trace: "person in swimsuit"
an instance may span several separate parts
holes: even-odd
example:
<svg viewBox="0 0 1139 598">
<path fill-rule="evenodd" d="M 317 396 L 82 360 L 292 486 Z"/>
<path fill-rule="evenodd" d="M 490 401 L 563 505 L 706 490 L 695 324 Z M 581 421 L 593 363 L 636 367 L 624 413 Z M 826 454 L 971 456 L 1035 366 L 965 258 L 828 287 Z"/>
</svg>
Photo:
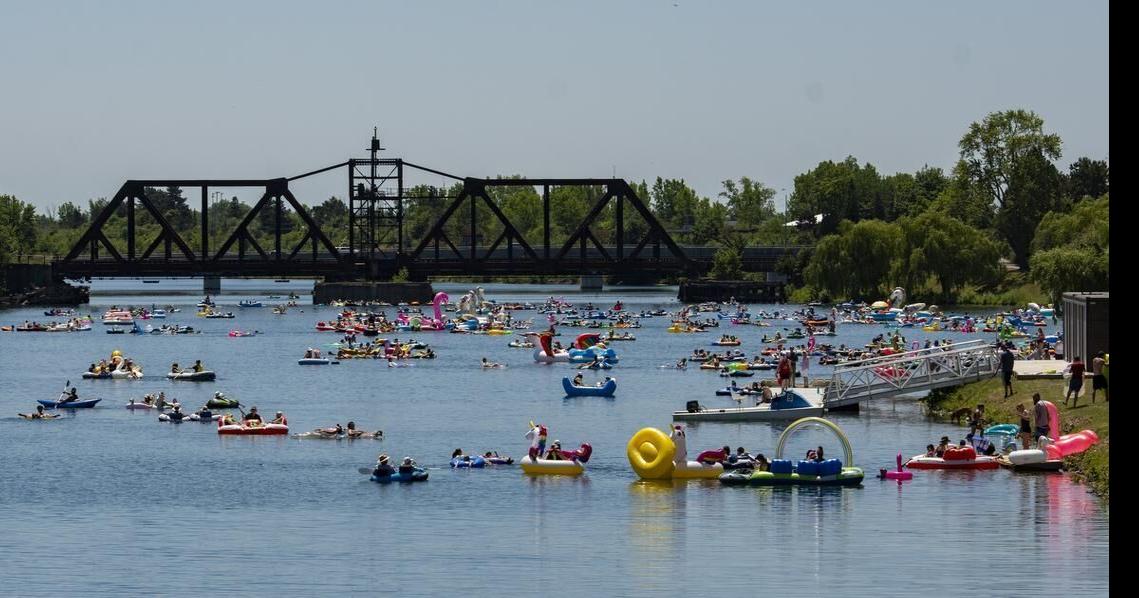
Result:
<svg viewBox="0 0 1139 598">
<path fill-rule="evenodd" d="M 1032 432 L 1030 415 L 1023 403 L 1016 405 L 1016 411 L 1019 418 L 1019 429 L 1018 433 L 1022 442 L 1022 448 L 1026 450 L 1029 449 L 1032 437 Z"/>
</svg>

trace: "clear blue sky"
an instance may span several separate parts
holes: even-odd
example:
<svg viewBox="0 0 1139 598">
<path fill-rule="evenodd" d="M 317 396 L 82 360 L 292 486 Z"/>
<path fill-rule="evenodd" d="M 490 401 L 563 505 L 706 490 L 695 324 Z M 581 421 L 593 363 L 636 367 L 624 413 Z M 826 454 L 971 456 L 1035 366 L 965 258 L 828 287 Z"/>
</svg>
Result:
<svg viewBox="0 0 1139 598">
<path fill-rule="evenodd" d="M 795 176 L 824 160 L 854 155 L 887 173 L 916 170 L 926 163 L 949 170 L 957 156 L 957 143 L 969 123 L 997 110 L 1020 107 L 1036 111 L 1064 141 L 1062 167 L 1081 156 L 1108 158 L 1108 19 L 1106 2 L 980 1 L 932 2 L 696 2 L 691 0 L 536 2 L 234 2 L 24 2 L 0 1 L 0 190 L 42 207 L 112 195 L 126 178 L 256 178 L 294 175 L 363 154 L 373 125 L 379 125 L 388 154 L 468 177 L 516 173 L 540 177 L 619 176 L 638 181 L 659 176 L 684 178 L 703 195 L 715 196 L 723 179 L 747 176 L 789 193 Z M 295 189 L 307 204 L 344 192 L 345 181 L 333 175 Z"/>
</svg>

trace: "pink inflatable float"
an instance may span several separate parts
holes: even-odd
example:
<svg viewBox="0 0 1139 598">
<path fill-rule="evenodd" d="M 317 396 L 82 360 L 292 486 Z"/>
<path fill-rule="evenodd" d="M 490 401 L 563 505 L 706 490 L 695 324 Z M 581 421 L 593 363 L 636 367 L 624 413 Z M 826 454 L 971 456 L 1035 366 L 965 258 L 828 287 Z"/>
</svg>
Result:
<svg viewBox="0 0 1139 598">
<path fill-rule="evenodd" d="M 1098 442 L 1098 436 L 1094 431 L 1089 429 L 1060 437 L 1055 441 L 1045 446 L 1045 451 L 1049 460 L 1056 460 L 1064 457 L 1081 453 L 1085 451 Z"/>
<path fill-rule="evenodd" d="M 914 477 L 912 472 L 903 470 L 902 465 L 902 456 L 899 452 L 896 459 L 897 465 L 897 469 L 892 471 L 881 469 L 879 477 L 883 479 L 901 481 L 910 480 Z"/>
</svg>

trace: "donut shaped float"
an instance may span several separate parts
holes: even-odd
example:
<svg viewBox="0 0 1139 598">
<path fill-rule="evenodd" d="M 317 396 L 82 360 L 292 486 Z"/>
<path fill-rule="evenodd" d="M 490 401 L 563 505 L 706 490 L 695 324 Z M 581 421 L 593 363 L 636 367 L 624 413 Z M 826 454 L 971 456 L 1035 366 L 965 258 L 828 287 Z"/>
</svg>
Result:
<svg viewBox="0 0 1139 598">
<path fill-rule="evenodd" d="M 697 461 L 685 460 L 677 462 L 677 445 L 666 433 L 654 428 L 644 428 L 634 434 L 627 445 L 627 456 L 632 467 L 640 478 L 647 480 L 688 479 L 710 479 L 717 478 L 725 472 L 721 463 L 708 464 Z"/>
</svg>

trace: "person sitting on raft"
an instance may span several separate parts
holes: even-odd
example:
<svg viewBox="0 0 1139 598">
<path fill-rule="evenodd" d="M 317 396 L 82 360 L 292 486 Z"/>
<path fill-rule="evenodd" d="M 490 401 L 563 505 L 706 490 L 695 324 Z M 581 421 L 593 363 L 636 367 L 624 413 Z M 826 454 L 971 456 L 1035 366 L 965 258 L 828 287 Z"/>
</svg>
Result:
<svg viewBox="0 0 1139 598">
<path fill-rule="evenodd" d="M 393 475 L 396 471 L 390 464 L 390 459 L 388 455 L 384 454 L 380 454 L 378 457 L 377 463 L 373 471 L 373 476 L 378 477 L 387 477 Z"/>
<path fill-rule="evenodd" d="M 237 423 L 235 419 L 232 414 L 223 414 L 221 422 L 221 425 L 227 426 L 232 425 L 236 425 Z"/>
<path fill-rule="evenodd" d="M 572 382 L 573 386 L 583 386 L 583 375 L 579 373 L 579 374 L 575 375 Z"/>
<path fill-rule="evenodd" d="M 754 458 L 748 453 L 746 451 L 744 447 L 741 446 L 737 448 L 736 454 L 732 457 L 735 462 L 744 461 L 754 461 Z"/>
<path fill-rule="evenodd" d="M 407 456 L 406 455 L 398 469 L 399 473 L 405 475 L 409 475 L 414 472 L 416 463 L 411 457 Z"/>
<path fill-rule="evenodd" d="M 936 449 L 936 457 L 942 458 L 945 452 L 949 447 L 949 440 L 948 436 L 943 436 L 940 440 L 938 445 Z"/>
<path fill-rule="evenodd" d="M 937 450 L 933 444 L 928 444 L 926 448 L 927 448 L 925 455 L 927 457 L 938 457 Z"/>
<path fill-rule="evenodd" d="M 172 364 L 170 373 L 176 374 L 181 372 L 181 370 L 176 362 Z"/>
<path fill-rule="evenodd" d="M 996 449 L 995 445 L 981 434 L 978 437 L 971 433 L 966 436 L 966 439 L 979 454 L 988 455 L 990 456 L 996 453 Z"/>
<path fill-rule="evenodd" d="M 201 408 L 196 413 L 200 420 L 207 421 L 213 419 L 213 414 L 207 404 Z"/>
<path fill-rule="evenodd" d="M 677 362 L 676 367 L 678 369 L 686 369 L 687 363 L 687 358 L 682 358 Z"/>
<path fill-rule="evenodd" d="M 755 466 L 754 469 L 761 471 L 769 471 L 770 463 L 764 454 L 760 453 L 754 457 Z"/>
<path fill-rule="evenodd" d="M 561 454 L 560 449 L 561 449 L 560 440 L 555 439 L 550 448 L 546 453 L 544 458 L 547 460 L 564 460 Z"/>
<path fill-rule="evenodd" d="M 88 369 L 88 373 L 98 373 L 97 367 L 96 364 L 92 363 Z"/>
<path fill-rule="evenodd" d="M 176 403 L 173 407 L 173 411 L 167 414 L 168 418 L 173 421 L 179 421 L 187 417 L 181 410 L 181 405 Z"/>
<path fill-rule="evenodd" d="M 815 462 L 821 462 L 825 460 L 824 454 L 824 450 L 822 446 L 818 446 L 815 452 Z"/>
<path fill-rule="evenodd" d="M 248 413 L 244 414 L 243 419 L 243 423 L 255 425 L 259 425 L 263 423 L 262 417 L 259 414 L 256 406 L 253 406 Z"/>
<path fill-rule="evenodd" d="M 498 363 L 493 362 L 489 362 L 487 358 L 483 357 L 482 360 L 482 368 L 495 368 L 502 367 L 502 365 Z"/>
<path fill-rule="evenodd" d="M 199 373 L 203 371 L 204 371 L 204 366 L 202 364 L 200 359 L 195 361 L 195 363 L 192 367 L 192 368 L 195 373 Z"/>
<path fill-rule="evenodd" d="M 274 419 L 269 422 L 272 424 L 287 425 L 287 419 L 282 411 L 277 411 Z"/>
</svg>

